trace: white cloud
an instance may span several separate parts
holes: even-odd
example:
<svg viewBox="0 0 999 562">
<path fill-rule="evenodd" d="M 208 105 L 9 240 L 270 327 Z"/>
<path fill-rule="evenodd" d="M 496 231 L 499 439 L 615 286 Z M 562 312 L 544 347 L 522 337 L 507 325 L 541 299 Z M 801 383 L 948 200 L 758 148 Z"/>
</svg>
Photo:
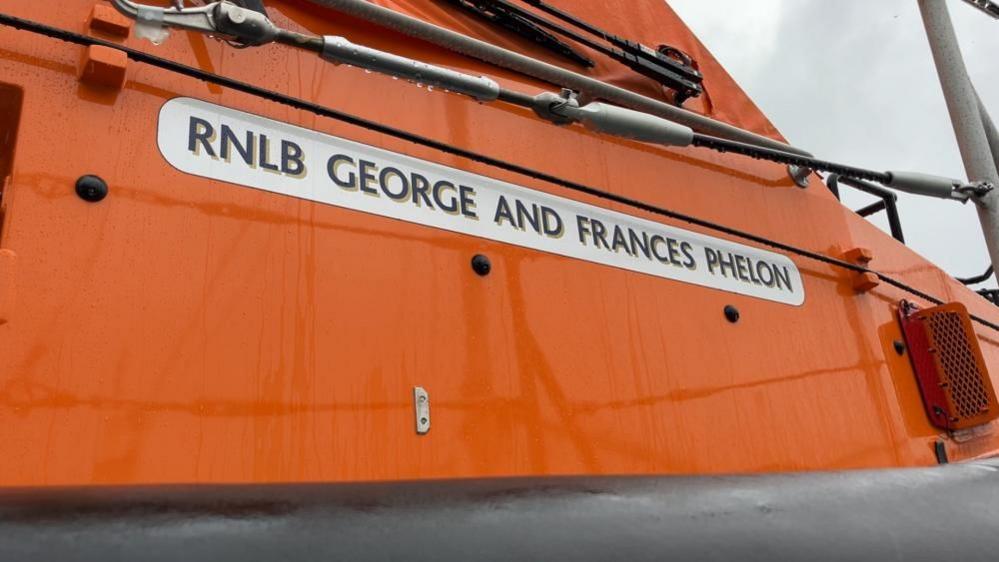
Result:
<svg viewBox="0 0 999 562">
<path fill-rule="evenodd" d="M 790 141 L 824 158 L 876 169 L 912 170 L 964 178 L 964 172 L 916 3 L 911 0 L 810 0 L 670 0 L 670 4 Z M 902 195 L 899 202 L 908 245 L 954 275 L 979 274 L 989 262 L 974 206 Z M 972 77 L 994 118 L 999 118 L 999 23 L 958 1 L 948 3 Z M 856 209 L 869 201 L 861 194 L 847 193 L 843 203 Z M 875 222 L 887 230 L 886 221 L 877 218 Z"/>
<path fill-rule="evenodd" d="M 740 82 L 753 79 L 756 73 L 763 71 L 778 48 L 778 35 L 786 0 L 754 0 L 750 2 L 725 2 L 697 0 L 676 0 L 668 3 L 698 35 L 712 53 L 722 61 L 728 71 Z"/>
</svg>

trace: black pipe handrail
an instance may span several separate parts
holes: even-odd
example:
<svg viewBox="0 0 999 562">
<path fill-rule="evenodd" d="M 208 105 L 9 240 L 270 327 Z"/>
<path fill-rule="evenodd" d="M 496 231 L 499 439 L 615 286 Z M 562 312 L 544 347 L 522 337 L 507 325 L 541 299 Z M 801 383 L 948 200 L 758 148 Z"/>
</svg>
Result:
<svg viewBox="0 0 999 562">
<path fill-rule="evenodd" d="M 828 187 L 839 201 L 840 197 L 839 184 L 841 183 L 879 198 L 879 201 L 855 211 L 860 216 L 867 217 L 883 210 L 887 215 L 891 236 L 904 244 L 905 240 L 897 206 L 897 194 L 890 190 L 862 180 L 841 176 L 837 174 L 831 174 L 826 181 Z"/>
<path fill-rule="evenodd" d="M 897 194 L 891 191 L 865 181 L 841 176 L 837 174 L 831 174 L 826 181 L 828 187 L 839 201 L 840 197 L 839 183 L 844 184 L 880 198 L 880 200 L 854 211 L 859 215 L 865 218 L 883 210 L 887 215 L 892 236 L 900 242 L 905 243 L 897 207 Z M 966 278 L 954 277 L 957 281 L 965 285 L 974 285 L 988 281 L 995 274 L 991 264 L 982 274 Z M 977 293 L 994 304 L 999 305 L 999 290 L 993 289 L 980 289 Z"/>
<path fill-rule="evenodd" d="M 991 278 L 994 271 L 993 266 L 989 265 L 983 273 L 979 275 L 965 278 L 956 278 L 960 283 L 967 285 L 972 285 L 984 282 Z"/>
</svg>

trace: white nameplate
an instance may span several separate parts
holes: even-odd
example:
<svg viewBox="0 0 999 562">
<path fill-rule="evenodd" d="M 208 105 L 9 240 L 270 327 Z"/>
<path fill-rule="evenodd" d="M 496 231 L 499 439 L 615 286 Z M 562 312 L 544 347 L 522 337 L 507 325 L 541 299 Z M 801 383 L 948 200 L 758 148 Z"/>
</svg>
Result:
<svg viewBox="0 0 999 562">
<path fill-rule="evenodd" d="M 175 98 L 165 103 L 159 114 L 158 146 L 165 159 L 179 170 L 199 176 L 542 251 L 650 275 L 792 305 L 802 305 L 805 296 L 800 273 L 794 263 L 785 256 L 666 225 L 355 142 L 189 98 Z"/>
</svg>

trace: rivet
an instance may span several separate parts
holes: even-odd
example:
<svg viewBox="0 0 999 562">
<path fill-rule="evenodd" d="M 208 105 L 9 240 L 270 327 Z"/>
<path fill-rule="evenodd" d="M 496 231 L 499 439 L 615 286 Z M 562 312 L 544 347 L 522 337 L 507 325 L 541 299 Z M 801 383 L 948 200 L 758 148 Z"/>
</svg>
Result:
<svg viewBox="0 0 999 562">
<path fill-rule="evenodd" d="M 82 199 L 89 202 L 98 202 L 104 199 L 108 193 L 108 184 L 101 178 L 94 175 L 84 175 L 79 178 L 75 185 L 75 189 L 78 196 Z"/>
<path fill-rule="evenodd" d="M 732 323 L 737 323 L 740 319 L 740 312 L 735 306 L 731 305 L 726 305 L 724 309 L 724 314 L 727 320 Z"/>
<path fill-rule="evenodd" d="M 491 271 L 491 263 L 488 257 L 481 254 L 477 254 L 472 258 L 471 263 L 472 268 L 475 273 L 481 276 L 487 276 Z"/>
<path fill-rule="evenodd" d="M 905 344 L 900 340 L 894 340 L 893 345 L 895 352 L 899 355 L 903 355 L 906 349 Z"/>
</svg>

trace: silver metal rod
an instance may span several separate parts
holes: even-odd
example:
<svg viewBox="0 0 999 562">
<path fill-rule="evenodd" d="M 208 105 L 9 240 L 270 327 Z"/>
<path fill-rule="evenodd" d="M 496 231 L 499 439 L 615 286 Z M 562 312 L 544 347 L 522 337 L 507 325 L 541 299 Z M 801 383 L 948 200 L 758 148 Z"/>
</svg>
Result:
<svg viewBox="0 0 999 562">
<path fill-rule="evenodd" d="M 967 72 L 945 0 L 918 0 L 927 35 L 966 171 L 971 181 L 988 181 L 999 187 L 999 176 L 988 141 L 977 97 Z M 999 191 L 993 190 L 983 196 L 974 197 L 992 266 L 999 271 Z"/>
<path fill-rule="evenodd" d="M 335 63 L 348 64 L 432 87 L 442 88 L 458 93 L 470 96 L 482 102 L 495 101 L 500 95 L 500 85 L 488 77 L 466 74 L 353 43 L 343 37 L 335 36 L 324 36 L 321 58 Z"/>
<path fill-rule="evenodd" d="M 734 126 L 555 66 L 372 3 L 365 0 L 308 0 L 315 4 L 330 8 L 456 52 L 554 84 L 579 91 L 588 95 L 640 111 L 647 112 L 691 128 L 699 132 L 737 141 L 806 156 L 812 155 L 803 150 Z"/>
<path fill-rule="evenodd" d="M 987 140 L 993 157 L 993 162 L 998 173 L 999 171 L 999 132 L 987 109 L 976 92 L 976 97 L 978 101 L 979 112 L 986 135 Z"/>
</svg>

